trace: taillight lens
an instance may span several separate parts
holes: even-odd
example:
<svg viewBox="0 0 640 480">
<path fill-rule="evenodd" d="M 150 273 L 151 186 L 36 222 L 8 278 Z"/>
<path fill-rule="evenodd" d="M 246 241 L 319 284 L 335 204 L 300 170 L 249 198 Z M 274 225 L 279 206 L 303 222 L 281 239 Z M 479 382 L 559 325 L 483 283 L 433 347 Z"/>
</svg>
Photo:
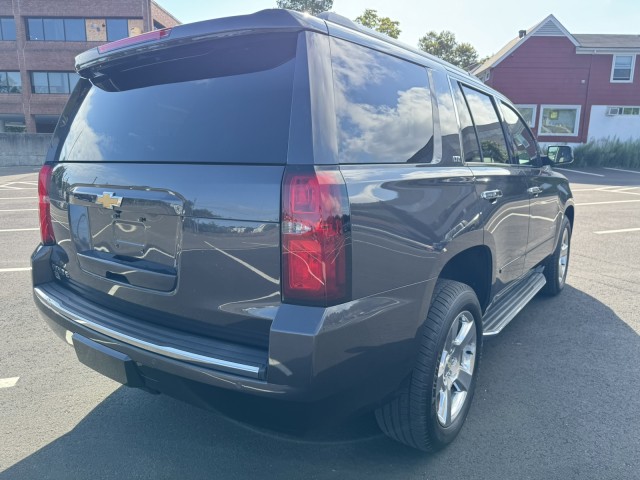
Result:
<svg viewBox="0 0 640 480">
<path fill-rule="evenodd" d="M 289 167 L 283 179 L 282 205 L 282 280 L 283 302 L 327 306 L 349 300 L 349 268 L 351 241 L 349 203 L 344 179 L 338 170 L 315 169 L 311 167 L 293 168 Z"/>
<path fill-rule="evenodd" d="M 38 185 L 39 211 L 40 228 L 42 244 L 46 245 L 50 245 L 55 243 L 55 239 L 50 212 L 49 186 L 51 181 L 53 166 L 46 164 L 41 169 L 39 174 Z"/>
</svg>

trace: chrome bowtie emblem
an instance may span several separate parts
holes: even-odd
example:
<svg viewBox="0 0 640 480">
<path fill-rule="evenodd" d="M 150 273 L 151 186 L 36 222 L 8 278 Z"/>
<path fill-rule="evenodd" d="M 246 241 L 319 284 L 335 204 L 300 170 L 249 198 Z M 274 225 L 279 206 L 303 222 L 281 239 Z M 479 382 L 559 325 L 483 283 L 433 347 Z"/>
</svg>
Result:
<svg viewBox="0 0 640 480">
<path fill-rule="evenodd" d="M 95 203 L 102 205 L 105 208 L 112 209 L 115 207 L 120 207 L 123 199 L 123 197 L 119 197 L 114 194 L 116 193 L 110 192 L 103 192 L 102 196 L 97 196 Z"/>
</svg>

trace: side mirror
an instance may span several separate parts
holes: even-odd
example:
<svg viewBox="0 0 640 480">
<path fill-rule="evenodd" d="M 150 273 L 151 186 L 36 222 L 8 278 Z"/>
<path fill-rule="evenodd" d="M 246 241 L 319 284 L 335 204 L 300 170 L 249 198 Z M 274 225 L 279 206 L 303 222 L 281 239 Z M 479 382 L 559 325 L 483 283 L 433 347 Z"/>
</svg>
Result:
<svg viewBox="0 0 640 480">
<path fill-rule="evenodd" d="M 548 146 L 547 149 L 547 156 L 553 164 L 569 164 L 573 162 L 573 155 L 572 148 L 568 146 Z"/>
</svg>

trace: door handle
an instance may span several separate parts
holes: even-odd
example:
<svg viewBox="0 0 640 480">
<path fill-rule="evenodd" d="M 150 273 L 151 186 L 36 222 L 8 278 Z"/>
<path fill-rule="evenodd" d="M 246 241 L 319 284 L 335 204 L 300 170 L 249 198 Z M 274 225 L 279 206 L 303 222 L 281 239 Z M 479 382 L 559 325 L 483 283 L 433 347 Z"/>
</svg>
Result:
<svg viewBox="0 0 640 480">
<path fill-rule="evenodd" d="M 542 193 L 543 191 L 540 187 L 534 186 L 536 187 L 531 187 L 527 189 L 527 192 L 532 195 L 536 195 Z"/>
<path fill-rule="evenodd" d="M 481 193 L 481 195 L 480 195 L 483 199 L 492 201 L 497 199 L 503 196 L 503 192 L 500 190 L 489 190 Z"/>
</svg>

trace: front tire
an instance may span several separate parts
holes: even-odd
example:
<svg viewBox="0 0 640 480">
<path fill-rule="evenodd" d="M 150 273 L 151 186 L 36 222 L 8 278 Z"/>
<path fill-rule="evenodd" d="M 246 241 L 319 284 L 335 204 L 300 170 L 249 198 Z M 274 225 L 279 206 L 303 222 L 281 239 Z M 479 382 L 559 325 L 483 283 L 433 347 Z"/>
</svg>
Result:
<svg viewBox="0 0 640 480">
<path fill-rule="evenodd" d="M 544 274 L 546 279 L 546 283 L 541 292 L 548 296 L 554 296 L 559 294 L 565 286 L 569 264 L 572 229 L 569 219 L 565 216 L 562 223 L 560 237 L 554 253 L 544 262 Z"/>
<path fill-rule="evenodd" d="M 391 438 L 422 451 L 437 451 L 453 441 L 460 431 L 468 413 L 475 387 L 482 343 L 481 309 L 474 291 L 467 285 L 449 280 L 440 280 L 436 285 L 427 318 L 422 328 L 418 358 L 408 383 L 400 388 L 392 400 L 376 410 L 376 419 L 382 431 Z"/>
</svg>

